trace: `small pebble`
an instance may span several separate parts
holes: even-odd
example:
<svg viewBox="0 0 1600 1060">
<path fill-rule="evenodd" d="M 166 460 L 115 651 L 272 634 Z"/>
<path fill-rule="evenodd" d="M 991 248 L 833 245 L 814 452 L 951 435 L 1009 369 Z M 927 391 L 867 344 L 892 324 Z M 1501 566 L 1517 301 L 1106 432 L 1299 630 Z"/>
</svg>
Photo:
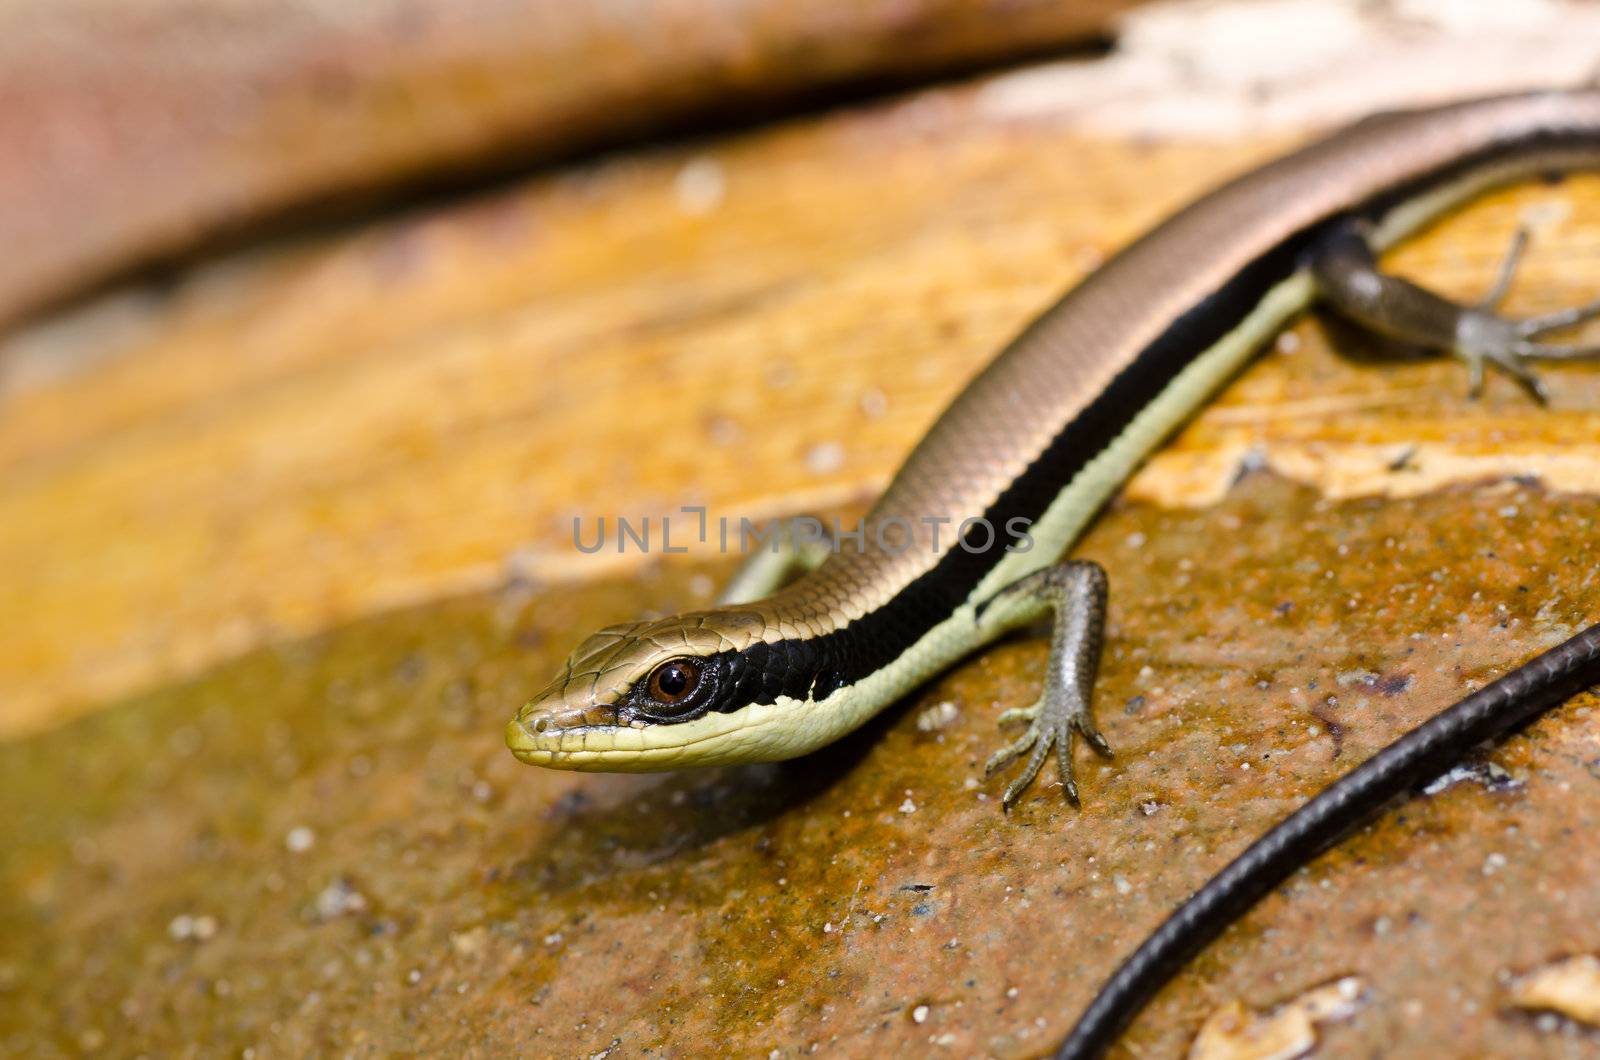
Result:
<svg viewBox="0 0 1600 1060">
<path fill-rule="evenodd" d="M 816 444 L 806 452 L 805 461 L 807 469 L 814 474 L 827 474 L 837 471 L 843 466 L 845 453 L 842 445 L 834 440 Z"/>
<path fill-rule="evenodd" d="M 743 433 L 736 421 L 726 416 L 718 415 L 712 417 L 707 423 L 707 432 L 710 439 L 713 444 L 720 447 L 728 447 L 737 444 L 741 438 Z"/>
<path fill-rule="evenodd" d="M 959 716 L 959 710 L 953 702 L 943 701 L 932 706 L 921 712 L 917 717 L 916 724 L 917 729 L 922 732 L 934 732 L 947 726 Z"/>
<path fill-rule="evenodd" d="M 681 209 L 692 215 L 704 215 L 715 211 L 722 203 L 726 194 L 726 177 L 722 166 L 717 160 L 709 156 L 700 156 L 689 161 L 679 169 L 674 181 L 674 191 Z"/>
<path fill-rule="evenodd" d="M 319 893 L 315 900 L 315 910 L 319 920 L 328 921 L 344 915 L 364 911 L 367 907 L 367 900 L 347 879 L 340 877 L 332 882 Z"/>
<path fill-rule="evenodd" d="M 168 936 L 177 941 L 205 941 L 215 936 L 219 925 L 214 916 L 206 915 L 179 914 L 170 921 L 168 927 Z"/>
</svg>

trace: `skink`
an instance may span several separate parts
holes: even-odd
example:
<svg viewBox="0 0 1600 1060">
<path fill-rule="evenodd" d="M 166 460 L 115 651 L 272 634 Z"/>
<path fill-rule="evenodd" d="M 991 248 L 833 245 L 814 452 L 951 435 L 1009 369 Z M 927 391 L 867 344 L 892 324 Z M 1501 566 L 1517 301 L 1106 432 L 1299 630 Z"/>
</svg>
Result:
<svg viewBox="0 0 1600 1060">
<path fill-rule="evenodd" d="M 1487 365 L 1505 371 L 1542 402 L 1546 392 L 1528 362 L 1594 356 L 1595 349 L 1541 342 L 1539 336 L 1600 314 L 1600 303 L 1519 322 L 1495 314 L 1523 242 L 1518 239 L 1489 298 L 1475 306 L 1457 304 L 1380 270 L 1374 257 L 1443 212 L 1497 184 L 1552 172 L 1600 167 L 1600 88 L 1509 95 L 1371 117 L 1225 184 L 1163 223 L 1104 264 L 1028 327 L 959 395 L 909 457 L 866 520 L 869 533 L 785 584 L 780 570 L 741 581 L 741 599 L 716 608 L 605 629 L 580 644 L 556 679 L 522 708 L 506 729 L 508 746 L 524 762 L 564 769 L 636 771 L 781 759 L 806 753 L 849 732 L 942 669 L 1011 630 L 1053 614 L 1052 660 L 1039 702 L 1001 715 L 1027 728 L 989 761 L 989 772 L 1027 756 L 1002 801 L 1013 804 L 1054 751 L 1066 797 L 1078 802 L 1071 755 L 1077 737 L 1109 756 L 1089 712 L 1107 594 L 1105 573 L 1093 562 L 1059 561 L 1097 511 L 1143 459 L 1190 416 L 1293 316 L 1319 301 L 1385 335 L 1462 358 L 1476 393 Z M 1115 980 L 1060 1056 L 1091 1055 L 1106 1044 L 1176 956 L 1238 912 L 1236 899 L 1272 879 L 1431 768 L 1497 729 L 1600 677 L 1599 625 L 1531 664 L 1461 704 L 1474 720 L 1439 727 L 1409 750 L 1396 743 L 1389 762 L 1308 817 L 1292 816 L 1246 870 L 1237 870 L 1132 977 Z M 1008 531 L 1020 525 L 1032 546 L 1022 550 Z"/>
</svg>

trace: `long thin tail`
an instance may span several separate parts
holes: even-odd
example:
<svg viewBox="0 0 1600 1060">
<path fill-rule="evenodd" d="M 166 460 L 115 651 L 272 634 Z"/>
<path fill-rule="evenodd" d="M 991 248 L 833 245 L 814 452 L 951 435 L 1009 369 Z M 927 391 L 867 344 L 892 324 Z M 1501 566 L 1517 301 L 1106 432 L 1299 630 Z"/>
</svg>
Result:
<svg viewBox="0 0 1600 1060">
<path fill-rule="evenodd" d="M 1194 955 L 1286 877 L 1422 779 L 1435 775 L 1475 745 L 1498 737 L 1600 681 L 1600 624 L 1593 625 L 1415 728 L 1336 781 L 1261 837 L 1173 912 L 1108 979 L 1055 1054 L 1056 1060 L 1083 1060 L 1101 1055 L 1156 991 Z"/>
</svg>

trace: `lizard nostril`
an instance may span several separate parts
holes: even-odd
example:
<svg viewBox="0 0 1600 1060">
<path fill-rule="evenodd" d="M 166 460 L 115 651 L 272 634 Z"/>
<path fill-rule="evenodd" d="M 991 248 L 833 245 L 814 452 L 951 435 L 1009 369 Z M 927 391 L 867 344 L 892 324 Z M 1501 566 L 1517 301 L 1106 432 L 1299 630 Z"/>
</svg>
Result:
<svg viewBox="0 0 1600 1060">
<path fill-rule="evenodd" d="M 549 717 L 540 717 L 533 722 L 532 731 L 536 734 L 542 734 L 548 731 L 551 727 L 551 723 Z"/>
</svg>

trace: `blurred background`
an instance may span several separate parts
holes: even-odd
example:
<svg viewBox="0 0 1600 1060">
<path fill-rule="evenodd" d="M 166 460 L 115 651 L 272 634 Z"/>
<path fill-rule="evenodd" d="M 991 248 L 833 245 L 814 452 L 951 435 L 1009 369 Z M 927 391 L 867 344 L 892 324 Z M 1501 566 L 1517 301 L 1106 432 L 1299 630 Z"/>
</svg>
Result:
<svg viewBox="0 0 1600 1060">
<path fill-rule="evenodd" d="M 571 523 L 705 506 L 736 518 L 860 509 L 952 395 L 1019 327 L 1121 244 L 1213 184 L 1321 130 L 1374 110 L 1583 79 L 1600 66 L 1600 5 L 1579 0 L 810 0 L 293 0 L 15 0 L 0 6 L 0 813 L 0 1049 L 17 1055 L 467 1052 L 796 1055 L 807 1046 L 1032 1056 L 1059 1035 L 1097 977 L 1068 975 L 1044 991 L 1019 939 L 1061 935 L 1059 908 L 992 917 L 1014 884 L 1113 903 L 1112 874 L 1083 864 L 1089 838 L 1134 850 L 1123 811 L 1162 783 L 1141 774 L 1104 799 L 1116 820 L 1081 825 L 1069 856 L 1048 824 L 1018 836 L 961 781 L 992 740 L 990 704 L 1024 698 L 1041 656 L 1031 648 L 930 695 L 974 708 L 951 734 L 890 722 L 832 767 L 753 769 L 675 780 L 545 775 L 509 760 L 499 727 L 590 627 L 708 601 L 727 562 L 575 551 Z M 1399 614 L 1442 631 L 1500 621 L 1479 589 L 1537 579 L 1571 589 L 1484 663 L 1510 662 L 1586 613 L 1581 571 L 1600 472 L 1600 377 L 1565 368 L 1554 413 L 1535 417 L 1508 383 L 1472 406 L 1452 365 L 1364 368 L 1334 356 L 1320 327 L 1303 324 L 1141 474 L 1090 547 L 1129 571 L 1107 676 L 1117 704 L 1210 701 L 1245 665 L 1183 645 L 1279 615 L 1232 698 L 1271 737 L 1271 710 L 1324 711 L 1316 674 L 1404 675 L 1415 718 L 1454 698 L 1451 646 L 1407 663 L 1334 638 L 1346 597 L 1288 618 L 1264 552 L 1292 582 L 1304 556 L 1391 543 L 1401 526 L 1458 525 L 1464 537 L 1416 539 L 1411 568 L 1373 566 L 1368 599 L 1472 551 L 1516 510 L 1546 512 L 1510 570 Z M 1587 300 L 1600 282 L 1600 190 L 1585 181 L 1502 193 L 1401 254 L 1399 265 L 1462 297 L 1482 289 L 1517 224 L 1535 233 L 1514 308 L 1530 313 Z M 1367 716 L 1299 724 L 1308 761 L 1186 829 L 1244 837 L 1352 759 L 1325 745 L 1331 727 L 1372 748 L 1395 730 Z M 1236 614 L 1191 612 L 1183 641 L 1168 606 L 1219 533 L 1263 582 Z M 1189 984 L 1135 1032 L 1162 1056 L 1209 1005 L 1277 982 L 1265 965 Z M 1479 998 L 1415 1032 L 1430 1048 L 1521 1031 L 1494 1020 L 1493 969 L 1436 987 Z M 1103 952 L 1106 961 L 1211 865 L 1147 890 Z M 1523 963 L 1592 913 L 1546 900 Z M 878 925 L 923 933 L 813 952 L 838 924 Z M 1424 1018 L 1396 1004 L 1347 1040 L 1380 1042 Z M 1304 967 L 1306 984 L 1356 958 L 1336 948 Z M 1488 479 L 1523 496 L 1449 492 Z M 1038 951 L 1064 962 L 1079 951 L 1064 937 Z M 1246 469 L 1271 480 L 1230 492 Z"/>
</svg>

